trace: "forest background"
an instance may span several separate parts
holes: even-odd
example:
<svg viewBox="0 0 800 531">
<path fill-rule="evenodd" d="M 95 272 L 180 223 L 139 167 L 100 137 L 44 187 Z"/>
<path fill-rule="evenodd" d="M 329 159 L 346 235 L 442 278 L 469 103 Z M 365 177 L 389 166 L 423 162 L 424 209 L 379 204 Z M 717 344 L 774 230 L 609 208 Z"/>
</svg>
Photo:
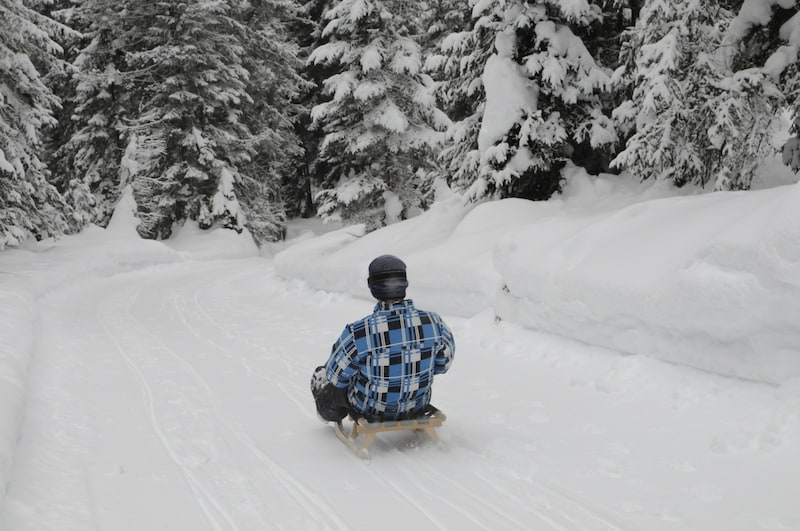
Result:
<svg viewBox="0 0 800 531">
<path fill-rule="evenodd" d="M 0 0 L 0 250 L 27 240 L 78 232 L 90 224 L 105 226 L 126 190 L 134 197 L 141 237 L 167 239 L 176 225 L 192 219 L 202 228 L 223 227 L 249 232 L 258 243 L 282 239 L 288 218 L 318 215 L 327 220 L 363 223 L 368 231 L 425 212 L 445 186 L 472 202 L 512 197 L 545 201 L 565 187 L 565 166 L 580 166 L 591 172 L 627 172 L 631 179 L 668 181 L 678 188 L 690 184 L 706 191 L 750 190 L 760 162 L 778 153 L 793 171 L 800 170 L 800 122 L 795 120 L 799 93 L 800 10 L 792 0 L 313 0 L 305 4 L 290 0 L 198 0 L 176 1 L 74 0 Z"/>
</svg>

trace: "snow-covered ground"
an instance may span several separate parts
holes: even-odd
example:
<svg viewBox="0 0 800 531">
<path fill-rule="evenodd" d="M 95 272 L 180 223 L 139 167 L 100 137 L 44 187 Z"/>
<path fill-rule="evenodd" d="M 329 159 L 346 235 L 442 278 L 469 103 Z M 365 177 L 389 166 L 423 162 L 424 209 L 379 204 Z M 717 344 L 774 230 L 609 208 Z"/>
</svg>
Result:
<svg viewBox="0 0 800 531">
<path fill-rule="evenodd" d="M 622 178 L 593 179 L 575 173 L 564 197 L 544 204 L 510 200 L 467 207 L 447 195 L 427 214 L 366 235 L 356 226 L 321 233 L 316 224 L 294 223 L 291 242 L 259 251 L 244 237 L 220 230 L 208 235 L 186 226 L 166 244 L 139 240 L 123 212 L 112 227 L 0 253 L 0 528 L 4 531 L 126 530 L 407 529 L 662 530 L 735 531 L 800 529 L 800 242 L 800 186 L 792 184 L 753 192 L 676 196 L 667 187 L 634 185 Z M 371 461 L 360 461 L 316 418 L 308 387 L 311 370 L 323 361 L 343 325 L 372 311 L 364 276 L 369 259 L 386 251 L 400 255 L 409 264 L 410 296 L 422 308 L 439 311 L 454 330 L 458 349 L 452 371 L 436 380 L 434 402 L 448 414 L 438 447 L 410 434 L 386 434 L 374 445 Z"/>
</svg>

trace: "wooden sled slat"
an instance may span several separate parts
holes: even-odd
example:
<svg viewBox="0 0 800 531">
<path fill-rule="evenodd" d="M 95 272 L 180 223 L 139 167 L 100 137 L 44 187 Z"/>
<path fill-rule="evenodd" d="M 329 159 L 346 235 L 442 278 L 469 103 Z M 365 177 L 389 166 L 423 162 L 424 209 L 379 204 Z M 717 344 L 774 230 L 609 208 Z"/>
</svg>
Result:
<svg viewBox="0 0 800 531">
<path fill-rule="evenodd" d="M 441 426 L 446 419 L 445 413 L 430 405 L 421 416 L 412 419 L 400 420 L 377 421 L 371 422 L 362 417 L 357 418 L 349 417 L 352 421 L 352 426 L 348 434 L 344 427 L 342 421 L 336 423 L 337 437 L 362 458 L 369 458 L 368 450 L 375 440 L 378 434 L 384 432 L 412 430 L 425 432 L 428 437 L 436 444 L 440 441 L 436 428 Z M 363 436 L 359 444 L 358 440 L 359 436 Z"/>
</svg>

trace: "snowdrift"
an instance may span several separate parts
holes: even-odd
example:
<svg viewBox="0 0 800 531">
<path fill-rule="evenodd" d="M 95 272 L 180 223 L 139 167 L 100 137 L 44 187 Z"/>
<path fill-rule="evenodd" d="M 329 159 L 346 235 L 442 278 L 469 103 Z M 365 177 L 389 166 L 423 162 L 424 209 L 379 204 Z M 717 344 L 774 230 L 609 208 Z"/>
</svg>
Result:
<svg viewBox="0 0 800 531">
<path fill-rule="evenodd" d="M 298 242 L 275 256 L 276 269 L 285 277 L 301 279 L 318 290 L 343 291 L 367 299 L 366 268 L 376 249 L 402 257 L 408 263 L 410 284 L 408 295 L 420 305 L 443 313 L 468 317 L 492 307 L 499 318 L 631 354 L 646 355 L 716 373 L 777 384 L 800 376 L 800 185 L 786 185 L 759 191 L 701 194 L 688 189 L 679 196 L 665 185 L 641 185 L 621 177 L 594 178 L 574 169 L 563 197 L 542 204 L 514 199 L 465 206 L 456 196 L 443 199 L 426 214 L 365 235 L 361 227 L 350 227 Z"/>
</svg>

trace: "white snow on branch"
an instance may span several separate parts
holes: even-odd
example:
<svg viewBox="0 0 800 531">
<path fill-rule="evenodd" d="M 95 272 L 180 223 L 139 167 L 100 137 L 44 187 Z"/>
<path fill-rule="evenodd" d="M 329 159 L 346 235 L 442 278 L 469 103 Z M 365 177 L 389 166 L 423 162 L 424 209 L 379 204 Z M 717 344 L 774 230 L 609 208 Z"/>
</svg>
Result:
<svg viewBox="0 0 800 531">
<path fill-rule="evenodd" d="M 772 11 L 774 7 L 790 8 L 794 6 L 796 2 L 795 0 L 744 0 L 743 4 L 738 13 L 729 26 L 729 34 L 736 40 L 741 39 L 751 27 L 768 24 L 772 17 Z"/>
<path fill-rule="evenodd" d="M 393 132 L 400 133 L 405 132 L 409 126 L 408 120 L 402 111 L 391 101 L 387 101 L 376 110 L 377 114 L 376 123 L 388 130 Z"/>
<path fill-rule="evenodd" d="M 419 73 L 422 63 L 420 50 L 416 43 L 410 39 L 406 38 L 398 41 L 399 49 L 394 55 L 391 62 L 390 67 L 392 71 L 401 74 L 415 75 Z"/>
<path fill-rule="evenodd" d="M 339 60 L 341 57 L 350 52 L 351 48 L 349 43 L 341 41 L 337 41 L 333 42 L 327 43 L 314 49 L 307 61 L 308 64 L 328 64 Z"/>
<path fill-rule="evenodd" d="M 513 35 L 499 34 L 496 41 L 497 54 L 490 57 L 487 61 L 482 78 L 486 93 L 486 101 L 482 123 L 478 138 L 479 150 L 483 153 L 504 136 L 523 114 L 531 114 L 536 110 L 538 102 L 538 90 L 526 77 L 519 66 L 510 56 L 510 52 L 513 48 Z"/>
<path fill-rule="evenodd" d="M 776 78 L 788 67 L 797 62 L 798 54 L 798 47 L 795 45 L 785 45 L 780 47 L 768 58 L 763 67 L 763 70 L 766 75 Z"/>
<path fill-rule="evenodd" d="M 374 46 L 368 46 L 362 54 L 360 62 L 363 72 L 366 73 L 381 68 L 383 60 L 383 57 L 380 49 Z"/>
<path fill-rule="evenodd" d="M 385 85 L 369 81 L 363 81 L 357 86 L 353 92 L 353 96 L 360 101 L 365 101 L 383 95 L 386 91 L 386 87 Z"/>
<path fill-rule="evenodd" d="M 776 78 L 787 68 L 791 65 L 797 62 L 798 54 L 800 47 L 800 13 L 793 16 L 781 26 L 779 33 L 780 38 L 788 42 L 787 44 L 778 48 L 767 60 L 763 68 L 764 73 L 769 76 Z"/>
<path fill-rule="evenodd" d="M 602 12 L 599 6 L 591 4 L 586 0 L 560 0 L 560 9 L 567 19 L 585 24 L 587 24 L 593 20 L 600 18 L 602 16 Z"/>
<path fill-rule="evenodd" d="M 350 7 L 350 11 L 348 17 L 349 21 L 356 22 L 365 17 L 373 11 L 376 7 L 370 1 L 366 0 L 355 0 Z"/>
<path fill-rule="evenodd" d="M 0 147 L 0 170 L 11 174 L 15 174 L 15 168 L 6 158 L 4 151 Z"/>
<path fill-rule="evenodd" d="M 235 220 L 236 227 L 243 227 L 246 223 L 246 219 L 235 193 L 234 186 L 237 176 L 226 167 L 223 167 L 220 174 L 217 191 L 212 200 L 212 215 L 219 217 L 228 215 Z"/>
</svg>

